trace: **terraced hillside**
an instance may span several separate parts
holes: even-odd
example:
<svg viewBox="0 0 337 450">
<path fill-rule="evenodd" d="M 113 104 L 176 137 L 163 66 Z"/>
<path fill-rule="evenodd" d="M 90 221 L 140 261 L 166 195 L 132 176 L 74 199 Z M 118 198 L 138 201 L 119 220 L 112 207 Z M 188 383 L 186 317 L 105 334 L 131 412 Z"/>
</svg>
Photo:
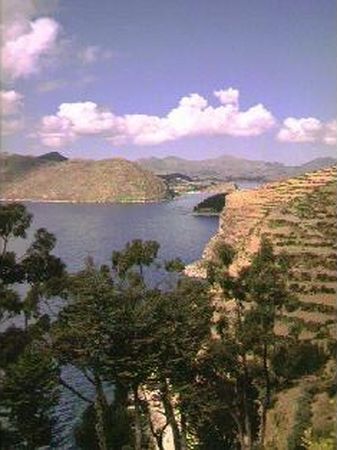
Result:
<svg viewBox="0 0 337 450">
<path fill-rule="evenodd" d="M 132 162 L 119 158 L 99 161 L 70 160 L 63 162 L 38 166 L 27 173 L 8 182 L 0 182 L 0 199 L 11 201 L 48 201 L 73 202 L 143 202 L 160 200 L 166 198 L 168 194 L 167 185 L 159 178 Z"/>
<path fill-rule="evenodd" d="M 272 242 L 277 252 L 287 252 L 289 260 L 290 287 L 298 296 L 301 303 L 300 310 L 284 316 L 284 322 L 278 326 L 281 333 L 285 333 L 289 326 L 296 324 L 302 328 L 303 337 L 310 337 L 314 333 L 328 329 L 331 333 L 335 331 L 334 324 L 336 309 L 337 266 L 336 237 L 336 211 L 335 207 L 337 188 L 337 167 L 331 167 L 284 181 L 267 184 L 256 190 L 235 192 L 227 196 L 226 207 L 221 216 L 218 234 L 210 242 L 203 255 L 205 259 L 211 259 L 214 246 L 219 240 L 227 242 L 237 250 L 237 256 L 231 268 L 233 274 L 249 262 L 251 256 L 258 248 L 262 236 L 268 237 Z"/>
<path fill-rule="evenodd" d="M 233 275 L 250 262 L 252 254 L 256 252 L 264 235 L 272 241 L 276 252 L 284 252 L 288 255 L 289 275 L 289 286 L 299 299 L 299 309 L 291 313 L 284 312 L 277 324 L 275 331 L 281 336 L 287 335 L 290 329 L 298 331 L 302 344 L 315 342 L 324 347 L 332 345 L 336 338 L 337 248 L 336 198 L 337 190 L 337 167 L 331 167 L 280 182 L 271 183 L 250 191 L 237 191 L 227 196 L 226 206 L 221 215 L 218 233 L 210 242 L 204 252 L 203 260 L 212 260 L 218 242 L 225 242 L 233 246 L 237 251 L 237 256 L 230 269 Z M 323 438 L 322 443 L 313 448 L 336 449 L 333 445 L 327 447 L 327 439 L 335 443 L 335 436 L 328 438 L 335 428 L 335 415 L 334 384 L 335 360 L 329 359 L 324 368 L 307 376 L 300 377 L 293 384 L 284 386 L 274 398 L 274 405 L 268 414 L 266 441 L 266 448 L 276 450 L 294 450 L 298 448 L 311 448 L 310 445 L 298 447 L 303 435 L 312 433 Z M 219 314 L 228 314 L 231 302 L 224 303 L 215 293 L 215 302 L 218 307 L 216 321 Z M 187 272 L 193 276 L 204 276 L 203 261 L 190 268 Z M 314 359 L 315 355 L 309 354 L 309 360 Z"/>
</svg>

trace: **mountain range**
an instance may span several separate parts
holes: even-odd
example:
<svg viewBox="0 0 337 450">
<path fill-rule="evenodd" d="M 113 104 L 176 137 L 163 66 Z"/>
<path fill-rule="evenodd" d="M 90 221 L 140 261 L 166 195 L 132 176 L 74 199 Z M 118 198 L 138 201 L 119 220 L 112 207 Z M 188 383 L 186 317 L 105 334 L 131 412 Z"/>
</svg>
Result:
<svg viewBox="0 0 337 450">
<path fill-rule="evenodd" d="M 299 166 L 289 166 L 279 163 L 249 160 L 226 155 L 217 158 L 198 161 L 189 160 L 171 156 L 162 159 L 153 157 L 132 162 L 121 158 L 115 158 L 97 161 L 69 159 L 57 152 L 52 152 L 39 156 L 32 156 L 4 153 L 0 153 L 0 199 L 11 200 L 90 202 L 121 202 L 154 201 L 169 197 L 170 184 L 165 175 L 171 174 L 178 178 L 204 180 L 210 184 L 216 180 L 227 181 L 252 180 L 262 182 L 287 178 L 330 166 L 337 162 L 335 158 L 319 158 Z"/>
<path fill-rule="evenodd" d="M 328 157 L 315 159 L 305 164 L 298 166 L 289 166 L 276 162 L 269 162 L 253 160 L 249 160 L 228 155 L 224 155 L 216 158 L 201 160 L 189 160 L 177 157 L 171 156 L 160 159 L 155 157 L 140 159 L 137 162 L 146 169 L 160 175 L 179 172 L 178 173 L 192 177 L 205 178 L 214 178 L 226 181 L 248 180 L 257 181 L 272 181 L 302 174 L 303 173 L 327 167 L 337 163 L 337 159 Z"/>
</svg>

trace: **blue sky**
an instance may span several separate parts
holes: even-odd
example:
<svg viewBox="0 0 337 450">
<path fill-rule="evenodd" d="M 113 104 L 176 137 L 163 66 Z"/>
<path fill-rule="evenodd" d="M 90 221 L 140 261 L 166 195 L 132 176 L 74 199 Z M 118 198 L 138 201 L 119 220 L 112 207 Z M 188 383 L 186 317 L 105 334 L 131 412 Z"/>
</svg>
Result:
<svg viewBox="0 0 337 450">
<path fill-rule="evenodd" d="M 335 156 L 336 144 L 337 67 L 336 62 L 336 0 L 174 0 L 170 2 L 154 0 L 70 0 L 4 0 L 3 4 L 2 47 L 2 150 L 33 155 L 56 150 L 70 157 L 103 158 L 122 156 L 132 159 L 149 156 L 175 155 L 192 159 L 201 159 L 227 154 L 254 159 L 262 159 L 293 164 L 302 163 L 319 156 Z"/>
</svg>

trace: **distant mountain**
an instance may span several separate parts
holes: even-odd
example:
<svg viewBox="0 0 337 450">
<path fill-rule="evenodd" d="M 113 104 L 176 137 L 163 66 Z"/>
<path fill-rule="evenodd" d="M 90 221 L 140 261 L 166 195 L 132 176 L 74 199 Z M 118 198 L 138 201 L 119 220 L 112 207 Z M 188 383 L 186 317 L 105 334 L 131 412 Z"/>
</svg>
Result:
<svg viewBox="0 0 337 450">
<path fill-rule="evenodd" d="M 160 200 L 166 198 L 168 194 L 168 189 L 166 183 L 158 177 L 149 172 L 135 163 L 119 158 L 100 161 L 68 160 L 60 162 L 47 164 L 39 158 L 23 160 L 15 155 L 8 155 L 9 165 L 3 155 L 0 161 L 0 172 L 7 173 L 7 180 L 1 178 L 0 191 L 0 198 L 5 200 L 18 201 L 28 200 L 37 201 L 94 202 L 143 202 Z M 8 166 L 17 168 L 24 162 L 20 175 L 12 176 L 13 172 L 8 171 Z"/>
<path fill-rule="evenodd" d="M 331 158 L 318 158 L 310 162 L 300 166 L 289 166 L 279 163 L 251 160 L 226 155 L 217 158 L 198 161 L 185 159 L 171 156 L 162 159 L 153 157 L 145 159 L 139 159 L 138 163 L 157 174 L 163 175 L 177 172 L 191 177 L 208 178 L 215 178 L 228 181 L 245 180 L 270 181 L 297 175 L 310 171 L 327 167 L 337 163 L 337 159 Z"/>
<path fill-rule="evenodd" d="M 319 169 L 331 166 L 337 163 L 337 159 L 330 157 L 320 157 L 322 158 L 317 158 L 309 162 L 299 166 L 307 171 L 312 171 L 319 170 Z"/>
</svg>

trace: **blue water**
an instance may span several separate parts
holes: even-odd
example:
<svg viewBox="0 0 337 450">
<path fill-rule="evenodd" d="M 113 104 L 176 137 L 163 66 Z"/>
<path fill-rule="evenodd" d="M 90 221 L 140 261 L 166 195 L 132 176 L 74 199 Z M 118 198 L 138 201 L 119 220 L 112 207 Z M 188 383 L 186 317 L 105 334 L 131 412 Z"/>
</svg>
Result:
<svg viewBox="0 0 337 450">
<path fill-rule="evenodd" d="M 160 244 L 160 257 L 167 259 L 179 256 L 187 263 L 199 258 L 205 245 L 211 236 L 215 234 L 218 224 L 218 219 L 213 217 L 196 217 L 191 214 L 194 206 L 209 194 L 191 194 L 166 202 L 143 204 L 69 204 L 47 203 L 26 203 L 27 208 L 34 216 L 32 231 L 40 227 L 45 227 L 57 237 L 57 244 L 54 252 L 62 257 L 70 270 L 76 270 L 80 268 L 88 255 L 92 256 L 97 264 L 101 264 L 110 260 L 112 250 L 120 249 L 130 240 L 139 238 L 145 240 L 157 240 Z"/>
<path fill-rule="evenodd" d="M 176 199 L 172 201 L 147 204 L 124 204 L 120 205 L 86 204 L 30 203 L 25 204 L 34 217 L 33 224 L 27 241 L 16 241 L 14 248 L 18 253 L 22 253 L 34 230 L 40 227 L 45 227 L 57 237 L 57 244 L 54 252 L 61 257 L 67 265 L 69 271 L 75 271 L 81 268 L 88 255 L 92 256 L 96 264 L 109 263 L 111 256 L 112 250 L 121 249 L 128 241 L 138 238 L 145 240 L 156 240 L 161 244 L 159 256 L 162 260 L 180 257 L 186 264 L 199 259 L 208 240 L 216 233 L 218 225 L 218 217 L 199 217 L 192 214 L 194 206 L 210 194 L 191 194 Z M 76 449 L 72 432 L 81 415 L 85 404 L 65 389 L 62 394 L 60 403 L 55 414 L 57 420 L 54 429 L 55 440 L 51 448 L 64 449 Z M 63 375 L 67 382 L 88 396 L 92 395 L 91 388 L 83 377 L 73 368 L 66 368 Z"/>
</svg>

